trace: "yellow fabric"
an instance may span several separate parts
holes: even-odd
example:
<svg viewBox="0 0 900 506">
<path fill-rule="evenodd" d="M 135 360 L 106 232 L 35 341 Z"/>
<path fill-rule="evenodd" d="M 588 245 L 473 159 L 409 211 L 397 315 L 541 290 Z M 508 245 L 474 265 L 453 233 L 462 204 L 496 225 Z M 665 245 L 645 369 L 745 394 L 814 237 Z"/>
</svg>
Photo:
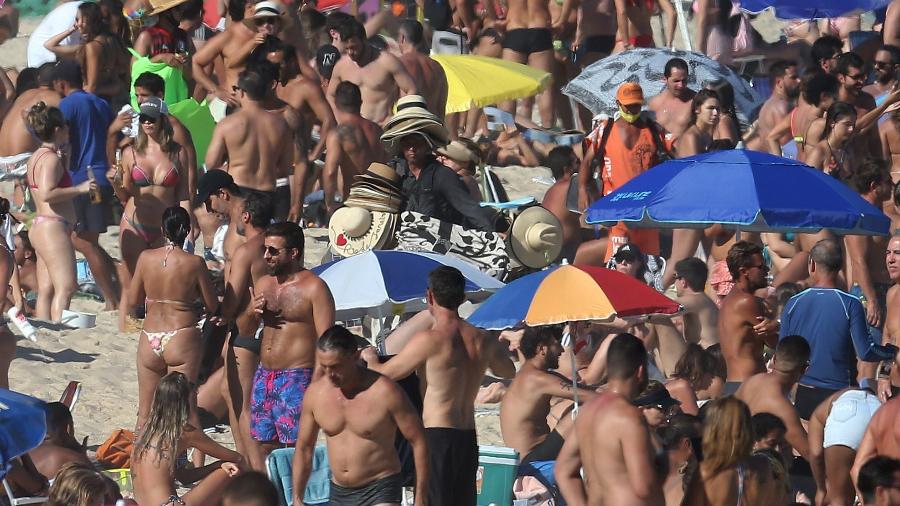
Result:
<svg viewBox="0 0 900 506">
<path fill-rule="evenodd" d="M 533 298 L 524 321 L 530 326 L 562 323 L 570 321 L 595 320 L 599 321 L 610 320 L 616 315 L 614 307 L 597 283 L 588 273 L 573 266 L 565 265 L 546 276 Z"/>
<path fill-rule="evenodd" d="M 432 58 L 442 66 L 447 76 L 448 90 L 446 113 L 463 112 L 475 107 L 483 107 L 504 101 L 530 97 L 542 91 L 550 81 L 550 74 L 521 64 L 500 59 L 473 55 L 432 55 Z"/>
</svg>

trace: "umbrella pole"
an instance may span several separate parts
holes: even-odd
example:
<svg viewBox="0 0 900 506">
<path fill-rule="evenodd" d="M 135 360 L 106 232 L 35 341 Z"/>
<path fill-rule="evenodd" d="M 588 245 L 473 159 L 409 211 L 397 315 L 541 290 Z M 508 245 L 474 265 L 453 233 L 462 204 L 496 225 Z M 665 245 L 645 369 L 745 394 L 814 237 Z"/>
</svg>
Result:
<svg viewBox="0 0 900 506">
<path fill-rule="evenodd" d="M 681 33 L 685 44 L 685 48 L 689 51 L 693 50 L 689 34 L 686 17 L 683 4 L 681 0 L 675 0 L 676 14 Z M 670 49 L 674 49 L 674 38 L 673 41 L 673 47 Z"/>
<path fill-rule="evenodd" d="M 572 372 L 573 392 L 573 401 L 574 403 L 571 415 L 573 420 L 577 417 L 579 407 L 578 400 L 577 367 L 575 356 L 575 340 L 572 336 L 572 322 L 568 322 L 562 337 L 562 343 L 565 348 L 570 348 L 570 363 Z"/>
</svg>

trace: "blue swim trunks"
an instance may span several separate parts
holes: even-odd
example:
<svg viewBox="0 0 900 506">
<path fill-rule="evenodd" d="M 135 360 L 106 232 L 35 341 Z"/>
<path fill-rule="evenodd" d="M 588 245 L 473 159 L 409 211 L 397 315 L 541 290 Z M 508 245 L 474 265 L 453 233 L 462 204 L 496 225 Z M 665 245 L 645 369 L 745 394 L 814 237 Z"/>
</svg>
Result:
<svg viewBox="0 0 900 506">
<path fill-rule="evenodd" d="M 250 405 L 250 429 L 253 439 L 262 442 L 279 441 L 280 443 L 293 445 L 296 441 L 303 399 L 307 388 L 312 379 L 313 369 L 305 368 L 271 370 L 259 366 L 254 376 Z"/>
</svg>

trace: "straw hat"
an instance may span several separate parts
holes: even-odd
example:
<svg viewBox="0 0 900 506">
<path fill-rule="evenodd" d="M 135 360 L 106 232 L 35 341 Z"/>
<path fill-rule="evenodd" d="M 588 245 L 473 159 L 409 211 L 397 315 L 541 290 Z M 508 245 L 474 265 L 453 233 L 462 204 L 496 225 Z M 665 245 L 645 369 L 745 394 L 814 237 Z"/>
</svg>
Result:
<svg viewBox="0 0 900 506">
<path fill-rule="evenodd" d="M 388 152 L 395 154 L 400 140 L 410 135 L 417 134 L 422 135 L 432 149 L 445 146 L 450 142 L 449 133 L 439 118 L 424 108 L 417 105 L 401 108 L 397 114 L 388 120 L 385 125 L 381 140 Z"/>
<path fill-rule="evenodd" d="M 563 238 L 562 227 L 559 221 L 551 212 L 540 206 L 533 206 L 520 213 L 513 222 L 510 234 L 510 242 L 512 251 L 517 260 L 526 267 L 535 268 L 543 268 L 557 259 L 561 252 L 563 244 Z"/>
<path fill-rule="evenodd" d="M 341 256 L 348 257 L 370 250 L 382 248 L 392 235 L 397 215 L 393 213 L 373 211 L 359 207 L 342 207 L 335 211 L 329 222 L 328 230 L 329 240 L 332 251 Z"/>
<path fill-rule="evenodd" d="M 348 196 L 343 203 L 350 207 L 359 207 L 370 211 L 398 213 L 403 200 L 399 176 L 393 168 L 387 165 L 375 162 L 371 164 L 365 173 L 355 176 Z"/>
<path fill-rule="evenodd" d="M 436 150 L 438 153 L 457 162 L 464 163 L 477 163 L 479 160 L 476 154 L 460 141 L 454 140 L 446 146 Z"/>
<path fill-rule="evenodd" d="M 148 16 L 154 16 L 158 15 L 163 12 L 188 2 L 190 0 L 150 0 L 151 11 L 145 15 Z"/>
</svg>

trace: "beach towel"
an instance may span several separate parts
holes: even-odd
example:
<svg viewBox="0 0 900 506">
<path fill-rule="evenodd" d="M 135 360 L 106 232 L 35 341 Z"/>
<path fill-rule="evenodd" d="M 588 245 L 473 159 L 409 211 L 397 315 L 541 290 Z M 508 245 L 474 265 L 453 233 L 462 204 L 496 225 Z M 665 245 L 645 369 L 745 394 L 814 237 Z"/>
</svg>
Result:
<svg viewBox="0 0 900 506">
<path fill-rule="evenodd" d="M 281 448 L 273 451 L 266 460 L 266 467 L 268 476 L 278 491 L 280 496 L 279 506 L 292 506 L 293 491 L 292 486 L 292 462 L 295 448 Z M 327 450 L 325 445 L 317 445 L 313 455 L 312 468 L 304 495 L 304 505 L 310 505 L 327 504 L 330 492 L 331 472 L 328 462 Z"/>
<path fill-rule="evenodd" d="M 490 276 L 500 279 L 507 273 L 509 266 L 509 256 L 506 250 L 506 244 L 499 234 L 466 228 L 412 211 L 406 211 L 401 214 L 401 222 L 398 234 L 398 250 L 430 252 L 458 257 L 471 263 Z"/>
<path fill-rule="evenodd" d="M 0 181 L 24 177 L 27 171 L 27 163 L 31 155 L 31 152 L 27 152 L 0 158 Z"/>
</svg>

